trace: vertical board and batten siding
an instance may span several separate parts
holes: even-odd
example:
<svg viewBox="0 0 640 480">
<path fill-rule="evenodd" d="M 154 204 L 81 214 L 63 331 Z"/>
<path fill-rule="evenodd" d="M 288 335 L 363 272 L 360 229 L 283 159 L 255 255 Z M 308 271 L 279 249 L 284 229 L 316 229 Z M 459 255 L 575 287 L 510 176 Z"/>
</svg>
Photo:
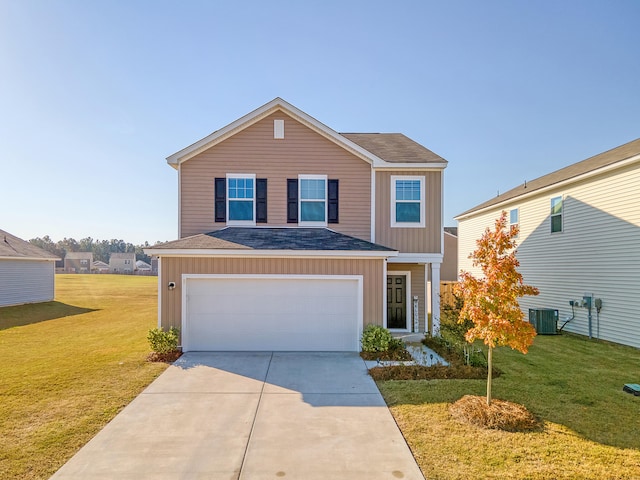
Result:
<svg viewBox="0 0 640 480">
<path fill-rule="evenodd" d="M 55 261 L 17 260 L 0 260 L 0 306 L 14 305 L 52 301 L 54 297 L 54 283 Z"/>
<path fill-rule="evenodd" d="M 161 297 L 162 301 L 161 310 L 162 327 L 167 329 L 171 327 L 181 328 L 182 274 L 206 274 L 214 272 L 218 275 L 231 274 L 308 275 L 363 275 L 363 325 L 372 324 L 382 325 L 383 313 L 383 279 L 384 259 L 349 259 L 261 258 L 179 257 L 163 257 L 159 285 L 164 288 Z M 176 282 L 176 288 L 170 291 L 165 289 L 169 282 Z"/>
<path fill-rule="evenodd" d="M 287 226 L 287 202 L 286 191 L 288 178 L 298 178 L 298 174 L 316 174 L 339 180 L 339 223 L 328 226 L 335 231 L 370 241 L 370 228 L 371 168 L 369 164 L 317 133 L 282 112 L 276 112 L 183 163 L 180 168 L 181 196 L 181 237 L 213 231 L 224 227 L 225 223 L 214 223 L 214 179 L 230 173 L 248 173 L 267 179 L 267 209 L 268 223 L 263 226 Z M 284 119 L 284 139 L 274 139 L 274 119 Z"/>
<path fill-rule="evenodd" d="M 441 245 L 442 233 L 442 171 L 376 171 L 375 186 L 376 199 L 375 226 L 376 243 L 407 253 L 442 253 Z M 426 197 L 425 214 L 425 228 L 391 228 L 391 175 L 396 176 L 408 175 L 425 176 L 425 193 Z"/>
<path fill-rule="evenodd" d="M 387 274 L 392 275 L 394 271 L 409 271 L 411 274 L 411 290 L 410 294 L 411 302 L 407 307 L 411 312 L 411 319 L 410 326 L 413 331 L 413 297 L 418 295 L 419 327 L 419 331 L 431 331 L 431 325 L 428 325 L 425 329 L 426 300 L 425 295 L 426 291 L 425 284 L 425 264 L 398 264 L 394 263 L 387 265 Z"/>
<path fill-rule="evenodd" d="M 540 289 L 540 296 L 523 298 L 519 303 L 525 312 L 530 308 L 547 308 L 558 309 L 560 318 L 572 316 L 569 300 L 581 300 L 585 294 L 592 294 L 603 301 L 598 330 L 596 311 L 592 309 L 592 336 L 640 348 L 640 237 L 640 164 L 635 164 L 577 183 L 520 201 L 515 200 L 503 209 L 520 208 L 520 234 L 518 240 L 518 258 L 525 283 L 533 285 Z M 475 241 L 487 226 L 491 226 L 501 210 L 496 210 L 459 221 L 459 268 L 477 273 L 466 257 L 475 249 Z M 563 232 L 550 233 L 550 198 L 563 195 Z M 576 318 L 564 328 L 568 331 L 588 336 L 588 311 L 584 308 L 576 308 Z"/>
</svg>

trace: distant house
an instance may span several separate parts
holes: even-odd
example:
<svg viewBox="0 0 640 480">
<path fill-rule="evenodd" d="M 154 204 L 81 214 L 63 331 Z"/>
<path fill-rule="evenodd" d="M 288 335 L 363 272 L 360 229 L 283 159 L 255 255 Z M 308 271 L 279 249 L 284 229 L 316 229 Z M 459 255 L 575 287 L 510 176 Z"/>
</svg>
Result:
<svg viewBox="0 0 640 480">
<path fill-rule="evenodd" d="M 520 304 L 527 315 L 529 309 L 558 309 L 560 319 L 574 317 L 563 330 L 640 348 L 640 207 L 640 138 L 628 143 L 525 183 L 458 215 L 459 229 L 459 268 L 479 274 L 467 256 L 475 249 L 475 242 L 487 227 L 491 227 L 502 211 L 506 211 L 509 225 L 519 225 L 517 256 L 525 283 L 538 287 L 541 295 L 521 299 Z"/>
<path fill-rule="evenodd" d="M 93 262 L 92 268 L 92 272 L 97 273 L 109 273 L 110 269 L 108 264 L 104 262 L 98 260 Z"/>
<path fill-rule="evenodd" d="M 135 269 L 135 253 L 111 253 L 109 261 L 109 268 L 111 273 L 122 274 L 132 274 Z"/>
<path fill-rule="evenodd" d="M 139 260 L 135 262 L 136 269 L 140 272 L 149 273 L 151 273 L 152 269 L 151 265 L 141 260 Z"/>
<path fill-rule="evenodd" d="M 64 271 L 67 273 L 91 273 L 91 269 L 93 261 L 93 252 L 67 252 L 64 259 Z"/>
<path fill-rule="evenodd" d="M 0 306 L 16 305 L 20 304 L 44 302 L 54 300 L 55 261 L 59 259 L 54 255 L 32 244 L 12 235 L 0 229 Z"/>
<path fill-rule="evenodd" d="M 452 282 L 457 281 L 458 271 L 458 246 L 457 227 L 444 227 L 444 254 L 441 272 L 441 281 Z"/>
</svg>

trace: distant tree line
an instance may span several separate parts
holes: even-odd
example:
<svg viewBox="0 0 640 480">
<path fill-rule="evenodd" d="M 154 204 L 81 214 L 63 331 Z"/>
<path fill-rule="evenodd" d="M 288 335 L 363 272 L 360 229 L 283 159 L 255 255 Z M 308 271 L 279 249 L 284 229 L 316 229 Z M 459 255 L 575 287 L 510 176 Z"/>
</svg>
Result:
<svg viewBox="0 0 640 480">
<path fill-rule="evenodd" d="M 78 241 L 72 238 L 65 238 L 55 242 L 47 235 L 41 238 L 39 237 L 29 240 L 30 243 L 39 247 L 55 255 L 64 260 L 65 256 L 67 252 L 92 252 L 94 261 L 100 260 L 108 264 L 111 253 L 135 253 L 136 260 L 140 260 L 150 263 L 151 257 L 145 254 L 142 249 L 152 247 L 147 241 L 142 245 L 134 245 L 118 239 L 104 240 L 100 240 L 89 237 L 84 238 Z"/>
</svg>

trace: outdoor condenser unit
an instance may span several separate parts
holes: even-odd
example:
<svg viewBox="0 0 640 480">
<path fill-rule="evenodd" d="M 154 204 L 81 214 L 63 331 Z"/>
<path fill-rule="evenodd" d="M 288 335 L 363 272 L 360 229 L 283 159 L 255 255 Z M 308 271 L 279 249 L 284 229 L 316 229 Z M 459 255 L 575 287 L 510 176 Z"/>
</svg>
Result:
<svg viewBox="0 0 640 480">
<path fill-rule="evenodd" d="M 556 309 L 529 309 L 529 321 L 534 327 L 537 334 L 546 335 L 553 335 L 557 334 L 558 310 Z"/>
</svg>

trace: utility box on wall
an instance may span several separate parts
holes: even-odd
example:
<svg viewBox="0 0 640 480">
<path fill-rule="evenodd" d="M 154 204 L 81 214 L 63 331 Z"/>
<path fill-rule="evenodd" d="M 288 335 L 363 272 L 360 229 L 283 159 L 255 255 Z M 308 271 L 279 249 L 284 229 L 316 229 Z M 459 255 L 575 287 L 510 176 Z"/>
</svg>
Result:
<svg viewBox="0 0 640 480">
<path fill-rule="evenodd" d="M 557 334 L 557 325 L 559 313 L 557 309 L 529 309 L 529 321 L 534 327 L 537 334 L 546 335 L 553 335 Z"/>
</svg>

